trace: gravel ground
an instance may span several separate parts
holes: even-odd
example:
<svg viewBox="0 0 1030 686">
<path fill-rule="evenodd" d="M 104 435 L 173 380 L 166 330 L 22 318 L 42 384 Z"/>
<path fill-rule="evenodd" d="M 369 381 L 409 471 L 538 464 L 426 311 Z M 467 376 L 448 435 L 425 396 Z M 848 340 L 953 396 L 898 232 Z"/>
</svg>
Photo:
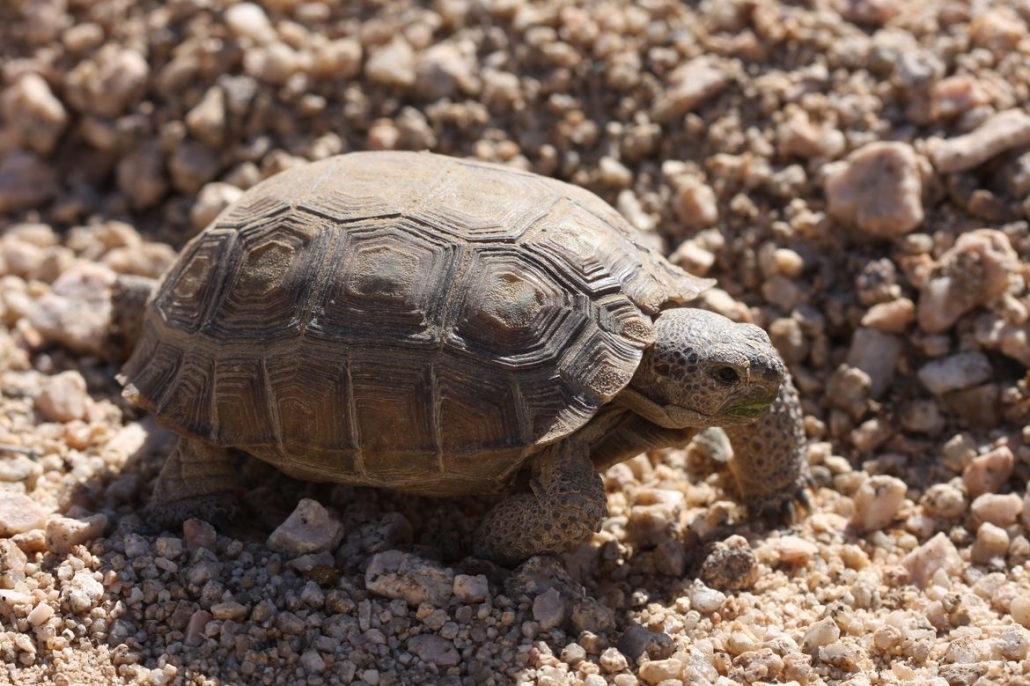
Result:
<svg viewBox="0 0 1030 686">
<path fill-rule="evenodd" d="M 262 0 L 7 0 L 0 3 L 0 377 L 0 680 L 18 684 L 654 684 L 1030 684 L 1030 433 L 1030 295 L 1026 283 L 1030 241 L 1030 1 L 783 0 L 539 0 Z M 247 516 L 221 532 L 194 520 L 181 531 L 146 534 L 139 515 L 170 438 L 120 397 L 105 289 L 114 272 L 158 276 L 184 242 L 246 188 L 280 170 L 350 149 L 424 149 L 504 163 L 575 182 L 600 194 L 683 267 L 720 280 L 705 306 L 766 327 L 794 373 L 803 400 L 813 476 L 812 505 L 788 531 L 751 524 L 730 489 L 720 437 L 634 459 L 606 473 L 610 514 L 601 532 L 559 561 L 537 557 L 512 572 L 465 557 L 471 531 L 490 503 L 479 499 L 433 501 L 379 491 L 290 482 L 252 459 L 240 462 Z"/>
</svg>

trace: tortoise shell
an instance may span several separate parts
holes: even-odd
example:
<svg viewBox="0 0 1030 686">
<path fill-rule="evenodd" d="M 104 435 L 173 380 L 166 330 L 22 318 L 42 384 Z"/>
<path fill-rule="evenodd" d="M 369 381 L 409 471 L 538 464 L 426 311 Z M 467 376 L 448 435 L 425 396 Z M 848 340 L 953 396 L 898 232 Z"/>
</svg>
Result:
<svg viewBox="0 0 1030 686">
<path fill-rule="evenodd" d="M 630 380 L 653 335 L 651 316 L 665 306 L 694 298 L 709 282 L 688 275 L 642 245 L 635 230 L 600 198 L 576 186 L 509 168 L 426 153 L 372 152 L 343 155 L 285 171 L 253 187 L 188 244 L 149 302 L 140 341 L 122 373 L 127 395 L 178 433 L 249 452 L 300 478 L 380 486 L 436 495 L 484 491 L 502 485 L 528 454 L 579 429 Z"/>
</svg>

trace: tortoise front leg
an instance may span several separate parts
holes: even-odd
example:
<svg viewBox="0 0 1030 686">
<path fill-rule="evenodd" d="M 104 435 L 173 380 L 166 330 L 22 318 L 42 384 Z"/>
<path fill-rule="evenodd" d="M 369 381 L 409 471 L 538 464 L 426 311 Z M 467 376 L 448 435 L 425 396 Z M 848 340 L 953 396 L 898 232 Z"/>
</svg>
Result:
<svg viewBox="0 0 1030 686">
<path fill-rule="evenodd" d="M 232 517 L 238 509 L 236 494 L 237 478 L 232 463 L 232 452 L 196 439 L 180 437 L 168 458 L 154 486 L 152 498 L 144 513 L 145 521 L 152 526 L 172 526 L 180 524 L 187 519 L 196 518 L 218 524 L 223 523 Z"/>
<path fill-rule="evenodd" d="M 783 380 L 778 397 L 766 413 L 753 423 L 723 428 L 733 447 L 733 459 L 728 463 L 742 501 L 747 505 L 749 514 L 771 520 L 794 521 L 794 500 L 808 504 L 805 488 L 809 479 L 809 466 L 805 448 L 806 440 L 800 402 L 796 390 L 789 376 Z"/>
<path fill-rule="evenodd" d="M 601 478 L 595 471 L 587 443 L 574 439 L 569 439 L 548 447 L 530 459 L 532 474 L 529 492 L 515 493 L 492 509 L 481 524 L 474 537 L 474 554 L 508 566 L 534 555 L 564 552 L 599 530 L 603 518 L 607 515 L 606 496 Z"/>
</svg>

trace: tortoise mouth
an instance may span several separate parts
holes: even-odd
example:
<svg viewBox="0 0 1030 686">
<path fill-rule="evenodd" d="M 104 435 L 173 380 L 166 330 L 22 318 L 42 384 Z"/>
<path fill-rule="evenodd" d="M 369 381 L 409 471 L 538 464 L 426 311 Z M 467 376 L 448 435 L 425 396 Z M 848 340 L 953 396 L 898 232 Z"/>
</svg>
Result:
<svg viewBox="0 0 1030 686">
<path fill-rule="evenodd" d="M 737 406 L 726 410 L 724 414 L 729 417 L 746 420 L 753 420 L 759 418 L 768 410 L 772 403 L 770 402 L 757 402 Z"/>
</svg>

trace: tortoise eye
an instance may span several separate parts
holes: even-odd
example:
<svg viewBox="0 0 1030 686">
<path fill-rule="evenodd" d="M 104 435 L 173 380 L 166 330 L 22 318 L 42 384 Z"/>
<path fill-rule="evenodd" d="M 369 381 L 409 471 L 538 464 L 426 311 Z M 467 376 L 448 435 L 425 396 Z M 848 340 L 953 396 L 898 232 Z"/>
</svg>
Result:
<svg viewBox="0 0 1030 686">
<path fill-rule="evenodd" d="M 727 384 L 733 384 L 739 381 L 740 377 L 737 371 L 731 367 L 720 367 L 715 372 L 716 379 L 721 382 Z"/>
</svg>

